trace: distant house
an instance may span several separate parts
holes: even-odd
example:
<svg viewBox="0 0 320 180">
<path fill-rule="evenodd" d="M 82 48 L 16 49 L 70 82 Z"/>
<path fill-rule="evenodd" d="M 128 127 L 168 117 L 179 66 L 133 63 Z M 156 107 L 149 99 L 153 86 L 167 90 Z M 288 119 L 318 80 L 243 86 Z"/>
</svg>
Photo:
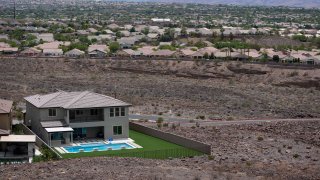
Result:
<svg viewBox="0 0 320 180">
<path fill-rule="evenodd" d="M 107 52 L 102 50 L 96 49 L 95 50 L 89 51 L 88 50 L 89 57 L 94 58 L 103 58 L 107 56 Z"/>
<path fill-rule="evenodd" d="M 107 25 L 108 29 L 114 30 L 120 28 L 117 24 L 112 23 L 112 24 Z"/>
<path fill-rule="evenodd" d="M 90 33 L 88 31 L 84 30 L 77 30 L 76 33 L 78 35 L 88 35 Z"/>
<path fill-rule="evenodd" d="M 218 49 L 217 49 L 213 47 L 204 47 L 206 48 L 202 48 L 198 50 L 192 54 L 190 56 L 195 59 L 209 58 L 209 56 L 214 55 L 217 51 L 218 53 Z"/>
<path fill-rule="evenodd" d="M 155 33 L 151 33 L 147 34 L 147 37 L 149 41 L 158 39 L 159 38 L 159 34 Z"/>
<path fill-rule="evenodd" d="M 145 30 L 145 29 L 149 27 L 145 25 L 137 25 L 136 24 L 135 29 L 137 32 L 141 32 Z"/>
<path fill-rule="evenodd" d="M 40 44 L 34 47 L 41 49 L 58 49 L 61 45 L 66 46 L 68 46 L 72 43 L 65 41 L 67 42 L 56 41 L 52 42 L 51 42 Z"/>
<path fill-rule="evenodd" d="M 31 162 L 35 152 L 35 143 L 36 139 L 35 135 L 17 135 L 11 134 L 12 126 L 12 115 L 13 103 L 12 101 L 0 99 L 0 161 L 3 160 L 9 161 L 8 160 L 20 161 L 22 160 Z"/>
<path fill-rule="evenodd" d="M 136 38 L 132 37 L 124 37 L 117 40 L 117 42 L 121 45 L 119 46 L 123 49 L 127 49 L 132 48 L 136 41 L 137 41 Z"/>
<path fill-rule="evenodd" d="M 192 54 L 190 56 L 195 59 L 200 59 L 204 58 L 204 53 L 200 51 L 197 51 Z"/>
<path fill-rule="evenodd" d="M 151 53 L 152 53 L 158 48 L 155 46 L 144 46 L 140 48 L 138 48 L 139 53 L 140 52 L 141 52 L 141 56 L 144 56 L 149 57 Z"/>
<path fill-rule="evenodd" d="M 76 49 L 73 49 L 69 51 L 68 50 L 65 54 L 66 57 L 75 58 L 79 58 L 84 56 L 85 54 L 85 52 L 75 48 Z"/>
<path fill-rule="evenodd" d="M 62 49 L 43 49 L 43 55 L 45 56 L 52 57 L 56 57 L 64 55 L 63 54 L 63 53 Z"/>
<path fill-rule="evenodd" d="M 18 52 L 18 48 L 12 47 L 8 44 L 3 42 L 0 42 L 0 54 L 16 54 Z"/>
<path fill-rule="evenodd" d="M 9 47 L 7 48 L 1 48 L 0 46 L 0 54 L 16 54 L 18 52 L 18 48 Z"/>
<path fill-rule="evenodd" d="M 101 45 L 93 44 L 95 45 L 90 45 L 88 49 L 88 53 L 91 58 L 102 58 L 106 57 L 108 49 L 109 48 L 105 45 Z"/>
<path fill-rule="evenodd" d="M 106 45 L 102 44 L 93 44 L 94 45 L 90 45 L 88 48 L 88 52 L 95 50 L 108 51 L 108 47 Z"/>
<path fill-rule="evenodd" d="M 138 57 L 142 55 L 142 52 L 138 51 L 135 51 L 131 49 L 124 49 L 122 50 L 121 50 L 117 52 L 117 56 L 130 57 Z"/>
<path fill-rule="evenodd" d="M 176 51 L 164 50 L 158 50 L 153 52 L 148 56 L 153 57 L 172 57 Z"/>
<path fill-rule="evenodd" d="M 90 33 L 94 33 L 98 32 L 96 29 L 92 28 L 88 28 L 88 30 Z"/>
<path fill-rule="evenodd" d="M 21 57 L 22 56 L 26 56 L 31 57 L 40 56 L 41 54 L 41 50 L 39 50 L 35 48 L 28 48 L 20 52 Z"/>
<path fill-rule="evenodd" d="M 129 30 L 133 28 L 133 26 L 129 24 L 125 24 L 127 25 L 124 25 L 124 29 Z"/>
<path fill-rule="evenodd" d="M 198 29 L 198 33 L 199 33 L 204 36 L 212 36 L 213 32 L 213 31 L 207 28 L 200 28 Z"/>
<path fill-rule="evenodd" d="M 124 31 L 120 31 L 121 35 L 125 37 L 128 37 L 132 34 L 127 30 L 122 30 Z"/>
<path fill-rule="evenodd" d="M 0 39 L 6 40 L 10 39 L 9 38 L 7 34 L 0 34 Z"/>
<path fill-rule="evenodd" d="M 0 42 L 0 48 L 12 47 L 7 43 L 3 42 Z"/>
<path fill-rule="evenodd" d="M 193 54 L 197 51 L 192 50 L 192 48 L 188 47 L 189 48 L 179 49 L 181 50 L 177 51 L 176 56 L 179 57 L 183 57 L 181 58 L 188 57 L 192 57 L 192 53 Z"/>
<path fill-rule="evenodd" d="M 25 123 L 30 126 L 33 131 L 44 141 L 51 146 L 59 146 L 73 143 L 73 140 L 88 138 L 114 139 L 129 138 L 129 122 L 128 113 L 130 104 L 108 96 L 88 91 L 76 92 L 70 92 L 61 91 L 42 95 L 38 94 L 23 98 L 26 100 L 26 119 Z"/>
<path fill-rule="evenodd" d="M 229 57 L 229 52 L 228 51 L 224 51 L 220 50 L 214 53 L 215 58 L 221 59 L 225 59 L 225 58 Z"/>
<path fill-rule="evenodd" d="M 162 23 L 165 22 L 171 22 L 171 19 L 167 18 L 152 18 L 151 21 L 154 22 Z"/>
<path fill-rule="evenodd" d="M 112 31 L 108 29 L 107 29 L 105 30 L 104 30 L 107 35 L 114 35 L 116 34 Z"/>
<path fill-rule="evenodd" d="M 38 41 L 42 40 L 41 39 L 45 42 L 51 42 L 55 41 L 54 38 L 53 34 L 51 33 L 41 33 L 43 34 L 35 33 L 31 33 L 36 36 Z"/>
<path fill-rule="evenodd" d="M 232 59 L 241 61 L 249 59 L 249 56 L 243 53 L 237 52 L 231 52 L 230 56 Z"/>
</svg>

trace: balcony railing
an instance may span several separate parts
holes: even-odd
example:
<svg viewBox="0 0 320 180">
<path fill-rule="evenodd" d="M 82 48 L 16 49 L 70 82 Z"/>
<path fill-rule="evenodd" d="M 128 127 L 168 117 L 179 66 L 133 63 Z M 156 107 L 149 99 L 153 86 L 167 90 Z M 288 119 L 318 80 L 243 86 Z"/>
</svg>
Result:
<svg viewBox="0 0 320 180">
<path fill-rule="evenodd" d="M 80 116 L 82 117 L 77 117 L 74 119 L 70 119 L 70 123 L 76 123 L 91 122 L 104 121 L 104 120 L 103 116 Z"/>
</svg>

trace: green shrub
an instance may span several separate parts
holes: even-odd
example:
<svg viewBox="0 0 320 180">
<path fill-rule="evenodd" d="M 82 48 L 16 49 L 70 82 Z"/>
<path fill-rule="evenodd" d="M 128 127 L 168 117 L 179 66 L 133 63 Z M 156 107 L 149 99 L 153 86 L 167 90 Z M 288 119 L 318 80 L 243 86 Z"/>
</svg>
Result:
<svg viewBox="0 0 320 180">
<path fill-rule="evenodd" d="M 157 123 L 157 127 L 160 128 L 162 127 L 162 123 Z"/>
<path fill-rule="evenodd" d="M 42 145 L 40 149 L 41 154 L 40 156 L 36 156 L 34 157 L 33 162 L 37 162 L 46 161 L 55 160 L 59 159 L 58 155 L 46 146 L 44 145 Z"/>
<path fill-rule="evenodd" d="M 229 117 L 228 116 L 226 120 L 228 121 L 231 121 L 235 119 L 231 116 L 230 116 Z"/>
<path fill-rule="evenodd" d="M 209 155 L 208 158 L 208 160 L 214 160 L 215 158 L 215 156 L 211 155 Z"/>
<path fill-rule="evenodd" d="M 290 77 L 298 76 L 300 74 L 296 71 L 292 71 L 294 72 L 291 72 L 287 75 Z"/>
<path fill-rule="evenodd" d="M 301 156 L 297 154 L 295 154 L 294 153 L 293 158 L 297 158 Z"/>
<path fill-rule="evenodd" d="M 263 141 L 263 137 L 260 136 L 256 139 L 259 141 Z"/>
<path fill-rule="evenodd" d="M 159 124 L 163 123 L 164 119 L 161 117 L 160 116 L 157 120 L 157 123 L 161 123 Z"/>
<path fill-rule="evenodd" d="M 196 119 L 200 119 L 204 120 L 205 118 L 205 116 L 204 115 L 200 115 L 196 117 Z"/>
<path fill-rule="evenodd" d="M 23 129 L 21 124 L 16 124 L 18 125 L 14 125 L 12 129 L 13 133 L 17 135 L 23 135 L 24 134 Z"/>
</svg>

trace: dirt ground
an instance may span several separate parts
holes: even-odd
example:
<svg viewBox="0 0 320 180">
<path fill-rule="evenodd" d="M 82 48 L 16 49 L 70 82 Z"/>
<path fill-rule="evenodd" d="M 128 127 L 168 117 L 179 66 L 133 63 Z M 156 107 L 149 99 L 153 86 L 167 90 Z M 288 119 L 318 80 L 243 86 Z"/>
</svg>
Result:
<svg viewBox="0 0 320 180">
<path fill-rule="evenodd" d="M 47 93 L 62 90 L 70 91 L 79 90 L 91 90 L 118 98 L 133 104 L 132 113 L 155 114 L 163 114 L 193 118 L 204 115 L 206 119 L 221 119 L 268 118 L 305 118 L 320 117 L 320 69 L 304 67 L 263 65 L 259 64 L 244 64 L 240 62 L 166 61 L 138 61 L 130 60 L 126 61 L 106 60 L 75 60 L 53 59 L 33 59 L 20 58 L 16 59 L 0 59 L 0 98 L 7 98 L 23 102 L 23 97 L 37 93 Z"/>
<path fill-rule="evenodd" d="M 316 179 L 320 178 L 319 170 L 320 166 L 320 121 L 303 121 L 299 122 L 287 122 L 265 123 L 258 125 L 237 125 L 213 127 L 194 127 L 196 128 L 176 127 L 174 130 L 171 126 L 161 129 L 186 137 L 204 142 L 212 145 L 212 156 L 191 157 L 181 159 L 161 160 L 142 159 L 132 158 L 110 158 L 102 157 L 90 158 L 70 159 L 40 163 L 1 166 L 0 171 L 1 179 L 142 179 L 241 179 L 287 179 L 289 180 Z"/>
</svg>

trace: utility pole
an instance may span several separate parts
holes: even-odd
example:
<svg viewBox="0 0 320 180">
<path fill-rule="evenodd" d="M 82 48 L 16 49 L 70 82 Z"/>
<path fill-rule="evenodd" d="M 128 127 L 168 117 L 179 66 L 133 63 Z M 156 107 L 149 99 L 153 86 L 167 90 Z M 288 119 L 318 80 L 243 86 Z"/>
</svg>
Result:
<svg viewBox="0 0 320 180">
<path fill-rule="evenodd" d="M 16 1 L 14 0 L 14 19 L 16 19 Z"/>
</svg>

